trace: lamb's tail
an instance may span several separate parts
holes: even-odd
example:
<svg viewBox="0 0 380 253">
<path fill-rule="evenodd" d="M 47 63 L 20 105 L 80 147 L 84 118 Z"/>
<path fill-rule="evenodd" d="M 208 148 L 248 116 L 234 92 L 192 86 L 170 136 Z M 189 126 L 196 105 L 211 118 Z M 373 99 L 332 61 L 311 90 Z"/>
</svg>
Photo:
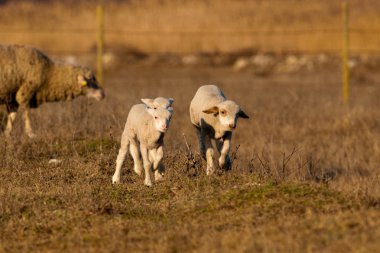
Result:
<svg viewBox="0 0 380 253">
<path fill-rule="evenodd" d="M 120 181 L 121 173 L 121 169 L 124 161 L 128 152 L 130 142 L 128 138 L 122 138 L 121 143 L 121 147 L 120 147 L 116 162 L 116 169 L 114 174 L 112 178 L 112 183 L 119 183 Z"/>
</svg>

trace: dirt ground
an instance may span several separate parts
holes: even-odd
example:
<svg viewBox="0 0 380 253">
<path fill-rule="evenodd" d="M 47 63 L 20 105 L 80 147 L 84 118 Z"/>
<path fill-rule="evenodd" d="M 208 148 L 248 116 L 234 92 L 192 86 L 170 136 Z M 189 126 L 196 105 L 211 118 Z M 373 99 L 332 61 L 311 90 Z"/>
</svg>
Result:
<svg viewBox="0 0 380 253">
<path fill-rule="evenodd" d="M 271 76 L 257 76 L 251 71 L 236 72 L 229 68 L 175 68 L 162 66 L 154 68 L 125 68 L 117 72 L 107 72 L 105 86 L 107 98 L 99 103 L 82 98 L 69 103 L 45 104 L 31 113 L 38 138 L 30 140 L 23 135 L 20 116 L 17 120 L 12 140 L 6 141 L 1 137 L 0 150 L 0 252 L 291 252 L 377 252 L 380 247 L 380 110 L 380 88 L 377 76 L 367 80 L 354 79 L 351 88 L 351 100 L 348 106 L 342 104 L 339 69 L 329 69 L 292 74 L 279 74 Z M 143 178 L 131 173 L 132 163 L 130 156 L 124 166 L 122 184 L 116 186 L 110 185 L 121 134 L 130 107 L 143 97 L 171 96 L 175 99 L 172 123 L 165 139 L 165 153 L 166 179 L 150 188 L 143 186 Z M 234 160 L 233 169 L 227 172 L 220 171 L 209 178 L 205 174 L 205 166 L 198 155 L 196 135 L 189 119 L 188 107 L 197 88 L 204 84 L 218 84 L 229 98 L 237 101 L 251 118 L 239 121 L 233 140 L 232 156 Z M 194 161 L 189 158 L 183 135 L 185 135 L 195 156 Z M 58 159 L 58 163 L 48 163 L 52 159 Z"/>
</svg>

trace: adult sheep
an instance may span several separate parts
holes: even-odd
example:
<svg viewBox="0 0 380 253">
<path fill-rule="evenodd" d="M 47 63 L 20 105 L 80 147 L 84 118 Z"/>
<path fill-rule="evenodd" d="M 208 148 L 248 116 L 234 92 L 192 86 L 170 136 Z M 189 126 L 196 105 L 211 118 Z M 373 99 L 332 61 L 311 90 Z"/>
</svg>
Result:
<svg viewBox="0 0 380 253">
<path fill-rule="evenodd" d="M 100 100 L 104 98 L 104 91 L 99 85 L 93 73 L 88 67 L 76 66 L 53 61 L 41 51 L 31 47 L 15 45 L 0 45 L 0 104 L 5 104 L 7 108 L 8 116 L 5 134 L 9 135 L 12 130 L 17 111 L 22 110 L 25 126 L 25 133 L 30 137 L 35 137 L 30 122 L 30 108 L 36 108 L 44 102 L 66 101 L 82 95 Z"/>
<path fill-rule="evenodd" d="M 228 169 L 231 165 L 231 162 L 229 156 L 232 134 L 232 132 L 236 127 L 238 117 L 245 118 L 249 118 L 239 106 L 233 101 L 227 99 L 219 87 L 211 85 L 200 86 L 190 104 L 190 116 L 192 124 L 195 126 L 199 140 L 200 152 L 207 161 L 207 175 L 211 175 L 214 171 L 213 158 L 214 153 L 211 140 L 215 140 L 217 148 L 220 154 L 219 160 L 219 167 Z"/>
</svg>

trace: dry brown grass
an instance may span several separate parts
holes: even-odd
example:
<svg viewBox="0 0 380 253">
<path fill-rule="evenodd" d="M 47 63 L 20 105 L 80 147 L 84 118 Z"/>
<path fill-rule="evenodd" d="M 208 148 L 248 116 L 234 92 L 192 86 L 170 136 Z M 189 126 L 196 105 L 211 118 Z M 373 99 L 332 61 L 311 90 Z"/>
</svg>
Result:
<svg viewBox="0 0 380 253">
<path fill-rule="evenodd" d="M 228 52 L 251 48 L 263 51 L 278 52 L 290 51 L 305 52 L 339 52 L 341 45 L 341 1 L 333 1 L 327 0 L 319 1 L 275 0 L 239 1 L 227 0 L 205 1 L 188 0 L 184 1 L 106 1 L 106 43 L 108 47 L 122 45 L 138 49 L 144 52 L 176 52 L 183 53 L 204 51 L 209 52 L 219 51 Z M 89 51 L 95 44 L 95 24 L 95 1 L 51 1 L 47 4 L 30 1 L 8 1 L 8 3 L 0 6 L 0 28 L 2 32 L 1 43 L 10 43 L 31 44 L 49 52 L 66 53 L 72 54 Z M 379 52 L 379 18 L 380 4 L 375 0 L 350 0 L 351 28 L 369 30 L 364 32 L 353 31 L 351 35 L 351 48 L 353 52 L 364 53 Z M 248 33 L 251 31 L 260 31 L 257 33 Z"/>
<path fill-rule="evenodd" d="M 31 141 L 21 135 L 22 129 L 18 123 L 12 142 L 0 142 L 0 252 L 251 252 L 375 252 L 379 249 L 380 223 L 380 200 L 379 169 L 380 161 L 379 102 L 380 88 L 374 83 L 353 82 L 351 105 L 347 107 L 341 105 L 338 69 L 331 69 L 319 72 L 257 77 L 250 72 L 237 73 L 225 68 L 127 68 L 120 72 L 108 73 L 106 90 L 108 96 L 105 101 L 97 103 L 78 98 L 73 103 L 47 104 L 32 112 L 32 116 L 38 137 Z M 171 128 L 166 137 L 165 163 L 167 170 L 167 180 L 150 188 L 143 187 L 143 180 L 131 172 L 132 160 L 126 161 L 122 185 L 112 186 L 111 181 L 121 133 L 129 108 L 142 97 L 160 96 L 175 97 L 175 111 Z M 238 147 L 233 170 L 206 178 L 204 165 L 198 163 L 191 169 L 182 133 L 186 135 L 193 151 L 197 151 L 195 136 L 189 119 L 188 108 L 192 96 L 200 84 L 218 83 L 229 97 L 238 101 L 252 118 L 247 121 L 240 121 L 232 143 Z M 48 165 L 50 158 L 62 159 L 62 164 Z"/>
</svg>

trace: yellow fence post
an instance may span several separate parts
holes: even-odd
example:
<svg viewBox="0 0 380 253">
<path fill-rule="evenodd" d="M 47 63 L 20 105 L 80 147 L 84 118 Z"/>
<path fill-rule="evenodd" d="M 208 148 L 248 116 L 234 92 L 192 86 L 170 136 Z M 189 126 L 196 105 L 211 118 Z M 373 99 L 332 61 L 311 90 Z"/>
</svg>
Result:
<svg viewBox="0 0 380 253">
<path fill-rule="evenodd" d="M 100 2 L 97 6 L 96 11 L 97 31 L 97 78 L 100 83 L 100 84 L 104 86 L 103 79 L 103 58 L 104 38 L 104 6 L 102 2 Z"/>
<path fill-rule="evenodd" d="M 342 56 L 342 70 L 343 90 L 342 88 L 343 96 L 343 100 L 346 105 L 349 101 L 349 92 L 350 92 L 349 88 L 350 84 L 349 83 L 350 81 L 348 61 L 349 61 L 349 14 L 348 5 L 347 1 L 344 1 L 342 5 L 343 28 L 343 35 Z"/>
</svg>

